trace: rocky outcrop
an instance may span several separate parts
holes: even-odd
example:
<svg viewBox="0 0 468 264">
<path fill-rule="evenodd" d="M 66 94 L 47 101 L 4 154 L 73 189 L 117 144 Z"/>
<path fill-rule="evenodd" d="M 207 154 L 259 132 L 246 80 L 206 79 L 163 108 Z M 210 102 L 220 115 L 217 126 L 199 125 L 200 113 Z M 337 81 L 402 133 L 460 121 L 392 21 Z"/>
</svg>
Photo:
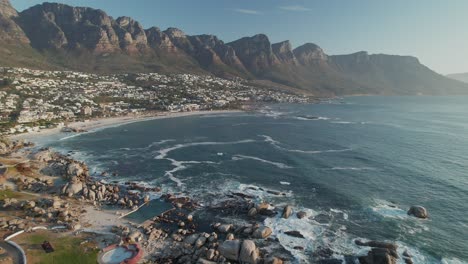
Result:
<svg viewBox="0 0 468 264">
<path fill-rule="evenodd" d="M 252 37 L 248 37 L 242 38 L 233 42 L 228 43 L 227 45 L 232 47 L 235 51 L 237 55 L 246 68 L 251 72 L 255 74 L 260 74 L 266 71 L 271 67 L 280 63 L 278 59 L 274 54 L 269 40 L 267 36 L 263 34 L 259 34 Z"/>
<path fill-rule="evenodd" d="M 33 145 L 32 143 L 23 141 L 24 140 L 10 140 L 6 138 L 0 138 L 0 155 L 4 155 L 9 154 L 15 151 L 25 147 L 29 147 Z"/>
<path fill-rule="evenodd" d="M 286 205 L 288 206 L 285 206 L 283 210 L 282 217 L 283 218 L 287 219 L 288 218 L 292 215 L 293 211 L 293 209 L 291 205 Z"/>
<path fill-rule="evenodd" d="M 410 215 L 414 216 L 418 218 L 424 219 L 428 218 L 428 214 L 427 209 L 421 206 L 413 206 L 408 210 L 407 214 Z"/>
<path fill-rule="evenodd" d="M 272 44 L 272 50 L 273 52 L 281 63 L 290 64 L 297 64 L 297 61 L 294 53 L 292 49 L 291 44 L 289 41 L 283 41 L 283 42 Z"/>
<path fill-rule="evenodd" d="M 315 44 L 311 43 L 307 43 L 295 49 L 294 50 L 293 52 L 295 56 L 300 63 L 304 65 L 310 65 L 315 63 L 318 61 L 325 61 L 329 58 L 328 57 L 320 47 Z"/>
<path fill-rule="evenodd" d="M 219 251 L 225 258 L 236 261 L 239 259 L 239 255 L 241 248 L 241 242 L 238 240 L 227 240 L 220 244 L 220 245 L 218 249 Z"/>
<path fill-rule="evenodd" d="M 272 233 L 272 229 L 269 227 L 263 226 L 258 228 L 254 231 L 252 236 L 255 238 L 262 239 L 268 238 Z"/>
<path fill-rule="evenodd" d="M 161 31 L 159 28 L 155 27 L 151 27 L 145 31 L 149 47 L 160 50 L 164 52 L 170 53 L 174 53 L 178 52 L 176 47 L 172 42 L 167 34 Z"/>
<path fill-rule="evenodd" d="M 251 240 L 244 240 L 242 243 L 239 256 L 239 261 L 242 263 L 256 264 L 258 262 L 259 256 L 259 251 L 256 246 L 254 242 Z"/>
<path fill-rule="evenodd" d="M 119 38 L 120 48 L 129 53 L 133 53 L 144 52 L 148 47 L 148 42 L 147 38 L 146 33 L 141 24 L 133 19 L 129 17 L 119 17 L 115 22 L 117 26 L 113 26 Z"/>
<path fill-rule="evenodd" d="M 174 45 L 178 48 L 184 51 L 188 54 L 192 54 L 196 50 L 195 49 L 185 33 L 181 30 L 177 28 L 169 28 L 164 31 L 164 32 L 169 38 Z"/>
<path fill-rule="evenodd" d="M 364 246 L 371 247 L 371 249 L 366 256 L 359 257 L 359 262 L 362 264 L 396 264 L 399 257 L 397 251 L 398 246 L 396 244 L 384 242 L 374 241 L 363 242 L 359 240 L 355 240 L 355 244 L 359 246 Z"/>
</svg>

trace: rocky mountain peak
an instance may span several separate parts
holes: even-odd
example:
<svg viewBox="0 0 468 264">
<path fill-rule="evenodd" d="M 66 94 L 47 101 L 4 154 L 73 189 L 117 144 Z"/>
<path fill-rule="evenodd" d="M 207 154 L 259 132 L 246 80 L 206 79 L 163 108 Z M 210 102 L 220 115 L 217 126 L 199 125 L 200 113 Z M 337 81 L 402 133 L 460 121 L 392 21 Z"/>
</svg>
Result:
<svg viewBox="0 0 468 264">
<path fill-rule="evenodd" d="M 114 29 L 118 35 L 120 40 L 120 44 L 121 48 L 129 52 L 134 53 L 141 51 L 146 48 L 148 43 L 147 38 L 145 31 L 142 26 L 139 22 L 129 17 L 123 17 L 117 18 L 116 23 L 118 24 L 119 28 Z"/>
<path fill-rule="evenodd" d="M 267 36 L 263 34 L 259 34 L 251 37 L 245 37 L 227 44 L 233 48 L 240 59 L 247 69 L 255 73 L 260 73 L 264 71 L 274 65 L 278 64 L 279 62 L 278 58 L 273 54 L 271 45 L 269 40 Z"/>
<path fill-rule="evenodd" d="M 160 28 L 156 27 L 151 27 L 145 31 L 146 33 L 148 44 L 151 48 L 161 49 L 165 51 L 173 53 L 177 51 L 177 49 L 170 39 L 168 35 L 160 30 Z"/>
<path fill-rule="evenodd" d="M 29 8 L 20 13 L 20 23 L 24 31 L 31 41 L 32 46 L 39 49 L 60 49 L 64 48 L 71 49 L 87 49 L 96 53 L 112 52 L 119 49 L 119 38 L 113 28 L 115 21 L 102 10 L 80 7 L 74 7 L 62 4 L 52 3 L 46 3 Z"/>
<path fill-rule="evenodd" d="M 177 28 L 169 28 L 164 31 L 165 35 L 166 34 L 171 38 L 185 38 L 186 36 L 186 34 L 181 30 Z"/>
<path fill-rule="evenodd" d="M 296 57 L 300 63 L 305 64 L 309 64 L 315 61 L 324 61 L 328 59 L 328 57 L 324 52 L 318 45 L 311 43 L 307 43 L 295 49 L 294 50 L 293 52 Z"/>
<path fill-rule="evenodd" d="M 296 63 L 296 59 L 292 49 L 291 42 L 288 40 L 285 41 L 273 44 L 272 45 L 272 50 L 273 52 L 280 61 L 284 63 Z"/>
</svg>

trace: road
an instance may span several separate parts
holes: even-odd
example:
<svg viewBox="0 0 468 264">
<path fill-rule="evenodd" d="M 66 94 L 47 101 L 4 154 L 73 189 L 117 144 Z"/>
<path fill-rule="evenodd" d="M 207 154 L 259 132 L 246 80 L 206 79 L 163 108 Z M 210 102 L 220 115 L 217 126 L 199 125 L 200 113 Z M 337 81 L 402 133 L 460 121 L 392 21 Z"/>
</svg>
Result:
<svg viewBox="0 0 468 264">
<path fill-rule="evenodd" d="M 15 247 L 4 241 L 0 241 L 0 247 L 4 248 L 12 258 L 14 264 L 25 264 L 23 260 L 21 252 Z"/>
</svg>

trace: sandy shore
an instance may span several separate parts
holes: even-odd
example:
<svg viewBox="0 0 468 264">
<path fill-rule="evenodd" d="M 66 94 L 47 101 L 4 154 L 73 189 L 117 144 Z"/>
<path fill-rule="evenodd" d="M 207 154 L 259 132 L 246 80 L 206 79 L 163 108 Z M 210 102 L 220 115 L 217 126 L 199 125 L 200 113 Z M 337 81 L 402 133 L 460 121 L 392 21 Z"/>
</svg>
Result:
<svg viewBox="0 0 468 264">
<path fill-rule="evenodd" d="M 211 111 L 203 111 L 181 112 L 160 112 L 144 115 L 132 115 L 116 117 L 91 119 L 81 122 L 77 122 L 69 123 L 67 126 L 78 130 L 92 131 L 101 128 L 109 127 L 117 125 L 120 125 L 150 120 L 160 119 L 181 117 L 201 115 L 207 115 L 229 113 L 234 113 L 243 112 L 240 110 L 215 110 Z M 33 142 L 39 138 L 46 137 L 61 133 L 61 128 L 53 128 L 49 129 L 44 129 L 37 132 L 31 132 L 8 136 L 10 139 L 17 140 L 21 139 Z"/>
</svg>

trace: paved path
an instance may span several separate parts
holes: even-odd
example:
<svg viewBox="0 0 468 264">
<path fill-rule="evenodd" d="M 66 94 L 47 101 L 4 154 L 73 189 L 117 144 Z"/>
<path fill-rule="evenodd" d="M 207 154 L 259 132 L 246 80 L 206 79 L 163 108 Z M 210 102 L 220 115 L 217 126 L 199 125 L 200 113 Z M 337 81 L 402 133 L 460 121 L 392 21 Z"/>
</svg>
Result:
<svg viewBox="0 0 468 264">
<path fill-rule="evenodd" d="M 21 252 L 15 247 L 4 241 L 0 241 L 0 247 L 4 248 L 12 258 L 14 264 L 25 264 L 23 261 Z"/>
</svg>

